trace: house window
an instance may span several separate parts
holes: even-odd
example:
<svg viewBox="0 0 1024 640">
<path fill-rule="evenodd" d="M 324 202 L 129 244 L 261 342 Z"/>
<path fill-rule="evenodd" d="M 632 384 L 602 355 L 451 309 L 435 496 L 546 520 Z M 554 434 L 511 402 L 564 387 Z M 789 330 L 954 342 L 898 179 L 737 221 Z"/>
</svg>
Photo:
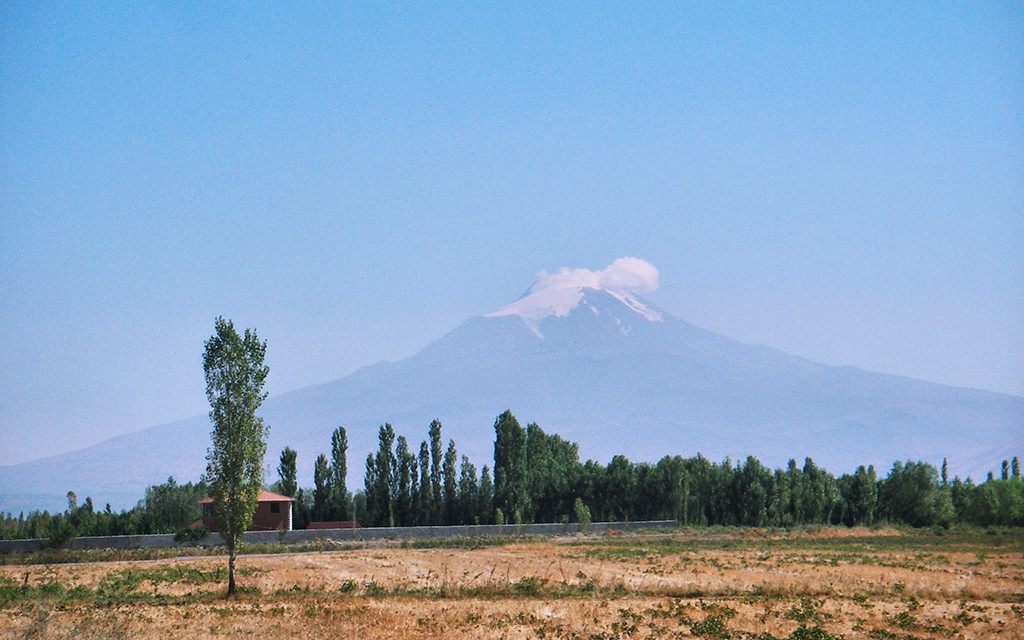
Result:
<svg viewBox="0 0 1024 640">
<path fill-rule="evenodd" d="M 280 513 L 280 503 L 274 502 L 270 504 L 270 512 L 274 514 Z"/>
<path fill-rule="evenodd" d="M 203 518 L 212 518 L 214 514 L 213 513 L 213 507 L 211 503 L 207 503 L 203 505 Z"/>
</svg>

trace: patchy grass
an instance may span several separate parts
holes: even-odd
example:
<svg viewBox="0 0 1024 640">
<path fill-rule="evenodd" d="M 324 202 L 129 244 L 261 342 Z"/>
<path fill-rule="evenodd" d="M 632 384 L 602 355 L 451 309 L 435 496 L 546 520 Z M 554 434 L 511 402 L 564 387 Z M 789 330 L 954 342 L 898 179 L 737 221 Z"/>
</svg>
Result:
<svg viewBox="0 0 1024 640">
<path fill-rule="evenodd" d="M 0 566 L 0 638 L 73 637 L 192 638 L 198 636 L 310 637 L 485 638 L 516 637 L 602 640 L 637 638 L 727 638 L 769 640 L 826 640 L 864 638 L 1024 637 L 1024 546 L 1020 532 L 933 532 L 820 530 L 783 531 L 718 529 L 646 535 L 572 536 L 554 539 L 450 539 L 338 547 L 316 546 L 303 552 L 251 554 L 238 559 L 239 596 L 225 598 L 225 559 L 214 555 L 185 558 L 134 558 L 72 564 Z"/>
</svg>

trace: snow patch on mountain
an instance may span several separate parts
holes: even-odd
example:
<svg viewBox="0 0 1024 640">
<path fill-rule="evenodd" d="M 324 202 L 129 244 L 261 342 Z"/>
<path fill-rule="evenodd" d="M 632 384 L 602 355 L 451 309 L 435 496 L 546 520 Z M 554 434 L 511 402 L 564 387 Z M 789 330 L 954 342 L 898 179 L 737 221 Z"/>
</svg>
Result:
<svg viewBox="0 0 1024 640">
<path fill-rule="evenodd" d="M 643 294 L 653 292 L 658 286 L 659 273 L 656 268 L 645 260 L 623 256 L 604 269 L 596 271 L 581 268 L 571 269 L 564 267 L 552 274 L 545 271 L 538 273 L 536 282 L 523 297 L 485 316 L 488 317 L 519 316 L 534 334 L 543 338 L 537 324 L 548 317 L 565 317 L 584 300 L 586 289 L 605 291 L 634 312 L 652 322 L 662 322 L 663 318 L 660 313 L 651 309 L 637 299 L 633 294 Z M 596 315 L 600 311 L 591 305 L 591 309 Z"/>
</svg>

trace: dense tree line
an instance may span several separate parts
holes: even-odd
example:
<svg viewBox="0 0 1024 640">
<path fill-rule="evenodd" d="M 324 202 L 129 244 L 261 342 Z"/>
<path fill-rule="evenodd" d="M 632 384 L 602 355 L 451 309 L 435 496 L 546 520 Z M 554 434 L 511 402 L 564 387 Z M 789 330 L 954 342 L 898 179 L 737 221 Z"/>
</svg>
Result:
<svg viewBox="0 0 1024 640">
<path fill-rule="evenodd" d="M 299 530 L 312 521 L 356 520 L 363 526 L 449 525 L 536 522 L 666 519 L 693 526 L 721 525 L 783 527 L 806 524 L 867 525 L 889 523 L 922 527 L 960 524 L 1024 526 L 1024 483 L 1017 458 L 1003 462 L 998 477 L 992 473 L 981 483 L 947 475 L 945 461 L 939 470 L 928 462 L 896 461 L 883 479 L 871 465 L 836 477 L 807 458 L 802 465 L 791 459 L 784 469 L 769 469 L 752 455 L 741 462 L 713 462 L 699 454 L 693 457 L 667 456 L 655 463 L 636 463 L 619 454 L 606 465 L 591 460 L 579 462 L 578 446 L 531 423 L 524 429 L 508 410 L 495 419 L 494 467 L 477 468 L 467 456 L 459 456 L 454 439 L 444 443 L 441 422 L 433 420 L 417 451 L 387 423 L 378 430 L 378 451 L 365 459 L 364 488 L 353 495 L 346 487 L 348 442 L 345 429 L 339 426 L 332 434 L 329 454 L 316 458 L 313 488 L 298 488 L 295 450 L 284 448 L 271 490 L 296 498 L 292 524 Z M 209 493 L 204 481 L 179 485 L 170 477 L 167 483 L 148 487 L 144 500 L 128 511 L 96 510 L 88 497 L 81 505 L 70 491 L 68 509 L 62 513 L 0 514 L 0 539 L 173 533 L 200 517 L 199 500 Z"/>
<path fill-rule="evenodd" d="M 135 507 L 117 512 L 108 504 L 102 509 L 96 509 L 88 496 L 80 505 L 74 492 L 68 492 L 68 508 L 63 512 L 34 511 L 26 515 L 0 514 L 0 539 L 41 538 L 60 542 L 81 536 L 135 535 L 173 533 L 189 525 L 201 516 L 200 500 L 208 496 L 208 488 L 205 482 L 178 484 L 171 476 L 166 483 L 147 487 L 144 498 Z"/>
<path fill-rule="evenodd" d="M 785 469 L 769 469 L 752 455 L 741 463 L 710 461 L 699 454 L 693 457 L 666 456 L 656 463 L 635 463 L 620 454 L 605 465 L 593 461 L 579 462 L 578 446 L 531 423 L 524 429 L 508 410 L 495 420 L 493 485 L 490 468 L 484 466 L 478 480 L 475 467 L 465 455 L 456 470 L 457 450 L 451 439 L 442 458 L 441 423 L 434 421 L 416 459 L 400 435 L 394 449 L 395 435 L 390 424 L 380 427 L 378 452 L 366 459 L 364 491 L 366 511 L 360 522 L 365 526 L 451 525 L 504 522 L 555 522 L 565 519 L 578 520 L 581 506 L 592 520 L 638 520 L 671 519 L 685 525 L 789 526 L 808 524 L 870 525 L 882 521 L 916 527 L 958 524 L 1024 526 L 1024 485 L 1017 460 L 1004 462 L 999 480 L 991 475 L 981 486 L 957 477 L 951 481 L 928 462 L 896 461 L 886 477 L 880 480 L 874 467 L 859 466 L 853 473 L 836 477 L 807 458 L 802 465 L 791 459 Z"/>
<path fill-rule="evenodd" d="M 335 522 L 356 520 L 353 495 L 347 490 L 347 458 L 348 442 L 346 429 L 339 426 L 333 431 L 330 446 L 330 459 L 323 453 L 317 457 L 314 464 L 314 486 L 310 488 L 299 488 L 297 481 L 297 453 L 288 446 L 282 451 L 277 469 L 278 480 L 270 486 L 270 490 L 296 499 L 293 508 L 293 529 L 303 529 L 311 522 Z"/>
</svg>

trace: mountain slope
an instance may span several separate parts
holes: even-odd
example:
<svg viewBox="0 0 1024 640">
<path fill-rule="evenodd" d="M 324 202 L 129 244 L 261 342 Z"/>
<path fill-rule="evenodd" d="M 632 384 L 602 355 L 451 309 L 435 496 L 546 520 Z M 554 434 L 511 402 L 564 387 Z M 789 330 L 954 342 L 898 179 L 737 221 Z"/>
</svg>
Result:
<svg viewBox="0 0 1024 640">
<path fill-rule="evenodd" d="M 644 303 L 635 293 L 651 289 L 649 280 L 604 272 L 566 271 L 542 277 L 523 298 L 487 316 L 473 318 L 405 360 L 366 367 L 342 379 L 269 398 L 261 412 L 271 427 L 267 464 L 271 469 L 285 444 L 299 451 L 300 480 L 308 484 L 315 455 L 328 450 L 331 429 L 343 424 L 349 432 L 349 489 L 361 486 L 363 459 L 376 445 L 376 426 L 388 421 L 415 446 L 435 416 L 444 423 L 444 434 L 480 466 L 490 463 L 493 418 L 504 409 L 580 443 L 581 455 L 605 461 L 618 452 L 638 460 L 653 460 L 667 453 L 715 457 L 755 455 L 772 466 L 806 455 L 837 474 L 871 462 L 885 471 L 895 458 L 937 461 L 948 455 L 952 472 L 981 474 L 1024 448 L 1024 398 L 819 364 L 766 347 L 744 344 L 696 327 Z M 173 475 L 184 481 L 202 474 L 210 427 L 206 416 L 128 434 L 71 454 L 0 468 L 0 510 L 63 506 L 67 490 L 122 508 L 141 496 L 144 487 Z"/>
</svg>

